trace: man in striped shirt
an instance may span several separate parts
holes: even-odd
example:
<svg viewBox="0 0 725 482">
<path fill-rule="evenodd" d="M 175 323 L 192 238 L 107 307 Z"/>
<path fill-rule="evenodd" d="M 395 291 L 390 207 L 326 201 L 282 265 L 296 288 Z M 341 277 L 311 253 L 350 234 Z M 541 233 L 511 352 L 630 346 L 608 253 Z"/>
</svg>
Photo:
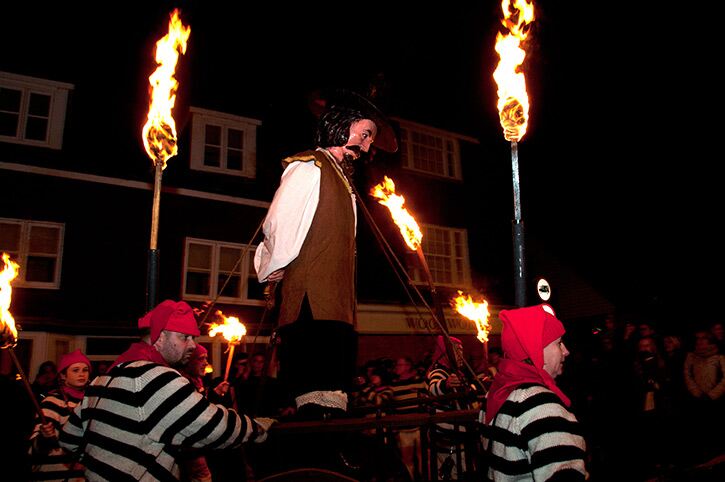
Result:
<svg viewBox="0 0 725 482">
<path fill-rule="evenodd" d="M 580 424 L 569 410 L 570 401 L 557 386 L 554 379 L 562 373 L 564 361 L 569 353 L 562 340 L 565 330 L 549 305 L 544 305 L 501 311 L 500 317 L 503 322 L 501 340 L 504 357 L 499 363 L 498 370 L 487 396 L 486 411 L 481 413 L 484 450 L 487 456 L 489 481 L 582 481 L 587 479 L 585 464 L 585 442 Z"/>
<path fill-rule="evenodd" d="M 180 476 L 176 456 L 180 448 L 220 448 L 237 446 L 249 440 L 262 441 L 267 437 L 263 426 L 246 416 L 207 401 L 188 380 L 171 367 L 188 360 L 195 347 L 194 337 L 200 334 L 191 308 L 187 303 L 166 300 L 151 311 L 138 324 L 150 326 L 150 343 L 143 341 L 134 344 L 117 359 L 109 372 L 96 378 L 86 391 L 84 400 L 71 414 L 60 435 L 60 444 L 69 451 L 82 453 L 82 461 L 86 468 L 86 476 L 89 481 L 157 481 L 178 480 Z"/>
</svg>

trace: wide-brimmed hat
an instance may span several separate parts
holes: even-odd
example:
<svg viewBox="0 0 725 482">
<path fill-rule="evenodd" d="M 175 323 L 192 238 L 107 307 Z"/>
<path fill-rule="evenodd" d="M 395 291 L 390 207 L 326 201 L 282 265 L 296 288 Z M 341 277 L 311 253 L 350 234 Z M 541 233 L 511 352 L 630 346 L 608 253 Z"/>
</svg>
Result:
<svg viewBox="0 0 725 482">
<path fill-rule="evenodd" d="M 391 123 L 382 111 L 367 98 L 351 90 L 345 89 L 325 89 L 312 91 L 308 97 L 308 107 L 317 118 L 327 111 L 336 108 L 342 110 L 349 109 L 359 111 L 367 118 L 375 122 L 377 129 L 377 133 L 372 147 L 394 154 L 398 149 L 397 137 Z"/>
</svg>

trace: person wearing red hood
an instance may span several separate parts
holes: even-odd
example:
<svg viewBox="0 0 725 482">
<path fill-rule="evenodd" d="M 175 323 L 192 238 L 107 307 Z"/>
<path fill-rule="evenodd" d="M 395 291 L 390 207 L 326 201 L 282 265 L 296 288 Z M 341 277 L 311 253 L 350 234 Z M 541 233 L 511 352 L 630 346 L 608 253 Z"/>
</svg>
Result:
<svg viewBox="0 0 725 482">
<path fill-rule="evenodd" d="M 188 360 L 195 348 L 194 338 L 200 334 L 193 311 L 187 303 L 165 300 L 139 320 L 139 327 L 150 327 L 150 338 L 134 344 L 116 360 L 107 374 L 97 377 L 87 389 L 82 403 L 71 413 L 60 434 L 60 446 L 72 452 L 83 452 L 86 480 L 179 480 L 180 472 L 176 457 L 179 448 L 236 447 L 249 440 L 260 442 L 266 439 L 266 429 L 269 425 L 210 402 L 196 390 L 192 383 L 172 367 Z"/>
<path fill-rule="evenodd" d="M 582 429 L 575 416 L 569 411 L 570 401 L 555 383 L 555 378 L 562 373 L 564 362 L 569 353 L 562 339 L 565 329 L 548 304 L 503 311 L 499 315 L 503 323 L 501 341 L 504 357 L 499 363 L 498 371 L 487 395 L 486 408 L 481 414 L 484 449 L 488 457 L 488 479 L 495 481 L 514 481 L 584 480 L 588 477 L 585 465 L 586 447 Z"/>
<path fill-rule="evenodd" d="M 84 481 L 84 469 L 82 465 L 73 459 L 71 455 L 57 445 L 58 431 L 67 420 L 72 410 L 80 403 L 84 396 L 84 391 L 89 381 L 91 362 L 79 349 L 72 352 L 62 356 L 57 368 L 60 383 L 58 389 L 50 392 L 42 401 L 40 406 L 46 421 L 44 425 L 37 419 L 35 428 L 30 437 L 31 444 L 30 451 L 33 468 L 30 480 L 53 480 L 75 482 Z"/>
</svg>

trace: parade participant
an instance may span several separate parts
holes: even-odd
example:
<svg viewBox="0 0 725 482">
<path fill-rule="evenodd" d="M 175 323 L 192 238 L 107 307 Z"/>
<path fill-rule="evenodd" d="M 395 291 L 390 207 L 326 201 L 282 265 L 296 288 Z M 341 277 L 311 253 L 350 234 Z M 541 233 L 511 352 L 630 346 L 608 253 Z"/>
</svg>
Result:
<svg viewBox="0 0 725 482">
<path fill-rule="evenodd" d="M 578 420 L 569 410 L 570 401 L 553 380 L 562 373 L 564 361 L 569 352 L 561 339 L 566 330 L 549 305 L 543 305 L 500 311 L 500 317 L 503 323 L 501 341 L 504 357 L 499 363 L 498 372 L 487 395 L 487 408 L 481 415 L 485 424 L 483 442 L 487 455 L 489 480 L 506 481 L 586 480 L 585 457 L 585 442 Z"/>
<path fill-rule="evenodd" d="M 463 344 L 458 338 L 450 337 L 456 363 L 451 363 L 447 354 L 446 341 L 443 335 L 437 335 L 431 364 L 426 376 L 427 388 L 431 395 L 438 397 L 449 395 L 467 390 L 467 383 L 460 371 L 463 361 Z M 466 467 L 464 446 L 466 430 L 464 426 L 445 422 L 436 424 L 435 429 L 435 443 L 432 448 L 432 456 L 437 457 L 437 465 L 440 477 L 444 480 L 453 480 L 463 476 L 466 471 L 473 469 Z M 438 413 L 462 409 L 461 402 L 454 399 L 437 401 L 435 408 Z"/>
<path fill-rule="evenodd" d="M 182 479 L 197 482 L 212 482 L 212 474 L 207 464 L 205 456 L 197 451 L 191 451 L 182 451 L 179 458 L 179 463 L 181 467 Z M 208 362 L 208 350 L 201 345 L 197 344 L 188 361 L 181 369 L 181 374 L 189 380 L 194 386 L 198 392 L 205 396 L 207 391 L 203 379 Z"/>
<path fill-rule="evenodd" d="M 32 474 L 29 480 L 60 481 L 78 482 L 84 480 L 84 468 L 70 453 L 59 447 L 57 442 L 59 430 L 67 420 L 72 410 L 82 401 L 85 389 L 89 381 L 91 362 L 79 349 L 61 357 L 57 368 L 58 372 L 59 386 L 56 390 L 51 391 L 42 401 L 40 406 L 46 420 L 46 424 L 41 424 L 39 419 L 30 437 L 31 445 L 30 449 L 31 453 Z"/>
<path fill-rule="evenodd" d="M 190 382 L 170 366 L 188 361 L 195 348 L 194 337 L 200 334 L 191 308 L 187 303 L 166 300 L 145 315 L 143 322 L 151 326 L 149 339 L 130 346 L 128 351 L 121 355 L 107 374 L 96 378 L 88 388 L 82 403 L 72 412 L 60 435 L 60 445 L 71 452 L 82 451 L 87 480 L 177 480 L 181 474 L 175 456 L 179 448 L 221 448 L 240 445 L 248 440 L 260 442 L 266 439 L 267 421 L 262 425 L 249 418 L 219 405 L 212 404 L 198 392 Z"/>
<path fill-rule="evenodd" d="M 279 305 L 279 377 L 294 397 L 300 418 L 318 419 L 343 414 L 347 409 L 347 394 L 355 375 L 357 344 L 357 334 L 355 330 L 355 249 L 356 209 L 351 178 L 353 163 L 372 153 L 373 146 L 392 153 L 398 149 L 392 128 L 375 106 L 361 96 L 348 91 L 339 91 L 323 100 L 324 110 L 319 119 L 316 136 L 316 149 L 298 153 L 283 160 L 284 172 L 263 224 L 264 240 L 257 248 L 254 261 L 259 282 L 281 283 L 281 301 Z"/>
</svg>

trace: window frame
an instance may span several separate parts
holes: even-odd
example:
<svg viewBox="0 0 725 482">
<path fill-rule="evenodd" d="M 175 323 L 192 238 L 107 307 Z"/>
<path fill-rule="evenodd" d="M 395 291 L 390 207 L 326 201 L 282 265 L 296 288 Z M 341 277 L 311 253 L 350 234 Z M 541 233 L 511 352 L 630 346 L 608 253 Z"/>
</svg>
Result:
<svg viewBox="0 0 725 482">
<path fill-rule="evenodd" d="M 62 144 L 69 93 L 74 88 L 72 84 L 30 77 L 0 71 L 0 88 L 19 91 L 21 96 L 15 136 L 0 134 L 0 141 L 39 147 L 45 147 L 57 150 L 62 149 Z M 28 119 L 38 116 L 31 116 L 29 111 L 31 94 L 49 96 L 50 98 L 45 140 L 26 139 Z"/>
<path fill-rule="evenodd" d="M 256 178 L 256 128 L 261 125 L 261 121 L 254 119 L 199 108 L 191 107 L 190 111 L 192 115 L 190 169 L 195 170 L 220 174 L 251 178 Z M 206 141 L 206 127 L 209 125 L 219 126 L 222 130 L 220 150 L 220 167 L 209 166 L 204 164 L 204 157 Z M 228 147 L 227 142 L 229 129 L 236 129 L 243 132 L 242 162 L 242 170 L 226 168 Z"/>
<path fill-rule="evenodd" d="M 438 286 L 454 288 L 470 288 L 472 284 L 471 277 L 471 270 L 468 245 L 468 236 L 466 228 L 456 228 L 430 224 L 420 223 L 420 228 L 423 233 L 422 244 L 423 252 L 430 269 L 434 285 Z M 435 268 L 430 266 L 433 257 L 442 258 L 445 256 L 438 254 L 431 254 L 429 250 L 430 229 L 440 230 L 447 235 L 447 242 L 450 247 L 451 256 L 445 257 L 447 259 L 452 278 L 450 282 L 444 282 L 435 279 Z M 416 256 L 416 262 L 411 262 L 409 272 L 414 283 L 423 285 L 428 283 L 418 262 Z M 456 234 L 461 235 L 460 249 L 462 253 L 456 253 L 455 238 Z M 456 263 L 459 259 L 461 263 L 461 269 L 457 270 Z"/>
<path fill-rule="evenodd" d="M 4 250 L 0 245 L 0 251 L 9 253 L 12 259 L 19 264 L 19 272 L 17 277 L 13 282 L 13 287 L 48 289 L 60 290 L 60 283 L 62 267 L 65 227 L 64 223 L 26 220 L 7 218 L 0 218 L 0 223 L 20 225 L 19 244 L 17 251 Z M 27 281 L 25 277 L 28 263 L 27 260 L 29 255 L 46 257 L 51 258 L 46 253 L 38 254 L 30 253 L 30 237 L 33 227 L 58 228 L 58 238 L 55 269 L 53 280 L 49 282 L 35 281 Z"/>
<path fill-rule="evenodd" d="M 441 130 L 406 121 L 399 121 L 400 125 L 400 153 L 401 165 L 404 169 L 445 179 L 454 180 L 462 180 L 462 176 L 460 146 L 460 141 L 458 137 Z M 412 137 L 413 133 L 433 137 L 442 141 L 443 168 L 443 172 L 434 171 L 417 167 L 414 165 L 415 158 L 414 151 L 416 146 L 421 146 L 427 149 L 434 149 L 430 146 L 413 143 Z M 450 151 L 446 148 L 450 145 Z"/>
<path fill-rule="evenodd" d="M 256 245 L 251 245 L 191 237 L 186 237 L 184 241 L 184 248 L 181 291 L 182 299 L 186 300 L 203 302 L 215 299 L 219 289 L 219 278 L 220 274 L 219 265 L 219 253 L 222 248 L 229 248 L 247 250 L 239 268 L 241 283 L 240 289 L 242 297 L 218 296 L 217 303 L 258 306 L 264 305 L 264 300 L 249 298 L 249 282 L 252 278 L 252 274 L 254 270 L 253 261 Z M 188 266 L 190 249 L 191 244 L 203 245 L 211 247 L 211 253 L 209 277 L 209 292 L 204 295 L 193 293 L 187 293 L 187 276 L 190 271 Z M 241 276 L 245 273 L 249 275 L 245 277 Z"/>
</svg>

